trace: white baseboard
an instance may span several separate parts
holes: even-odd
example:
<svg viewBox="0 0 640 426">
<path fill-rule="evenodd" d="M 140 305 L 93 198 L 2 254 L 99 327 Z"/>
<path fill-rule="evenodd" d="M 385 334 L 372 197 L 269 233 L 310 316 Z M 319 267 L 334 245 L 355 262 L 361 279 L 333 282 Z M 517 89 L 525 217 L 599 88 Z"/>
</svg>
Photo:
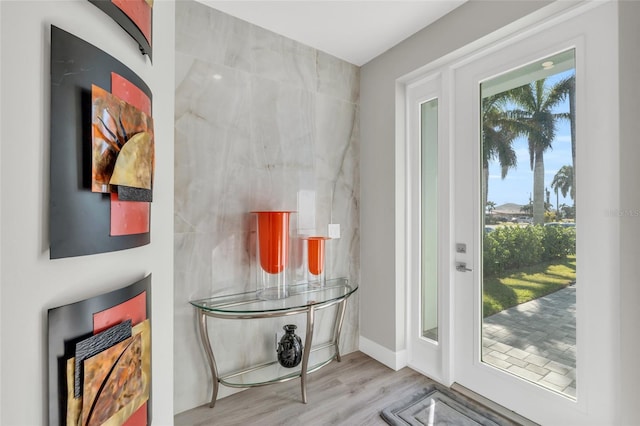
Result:
<svg viewBox="0 0 640 426">
<path fill-rule="evenodd" d="M 407 355 L 406 350 L 395 352 L 360 335 L 359 340 L 359 350 L 369 356 L 390 368 L 397 371 L 407 366 Z"/>
</svg>

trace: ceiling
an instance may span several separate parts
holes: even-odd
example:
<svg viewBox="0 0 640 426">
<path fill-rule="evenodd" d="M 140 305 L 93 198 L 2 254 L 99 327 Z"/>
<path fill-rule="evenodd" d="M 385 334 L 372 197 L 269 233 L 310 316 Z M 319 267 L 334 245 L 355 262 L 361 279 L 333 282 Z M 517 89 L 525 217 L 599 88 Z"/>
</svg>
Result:
<svg viewBox="0 0 640 426">
<path fill-rule="evenodd" d="M 250 1 L 240 0 L 197 0 L 223 12 L 285 36 L 359 66 L 364 64 L 451 11 L 468 0 L 419 0 L 407 1 L 399 0 L 375 1 L 341 0 L 309 1 L 305 0 L 287 1 L 255 0 Z"/>
</svg>

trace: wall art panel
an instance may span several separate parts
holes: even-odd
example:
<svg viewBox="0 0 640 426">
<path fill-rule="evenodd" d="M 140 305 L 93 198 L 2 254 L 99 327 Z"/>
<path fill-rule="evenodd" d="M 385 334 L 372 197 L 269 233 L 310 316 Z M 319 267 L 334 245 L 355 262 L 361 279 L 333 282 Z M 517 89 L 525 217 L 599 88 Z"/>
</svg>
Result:
<svg viewBox="0 0 640 426">
<path fill-rule="evenodd" d="M 48 310 L 49 425 L 102 424 L 136 426 L 150 424 L 151 342 L 150 320 L 151 316 L 150 303 L 151 275 L 126 287 L 82 301 Z M 121 335 L 122 329 L 129 329 L 128 337 L 124 339 L 113 339 L 110 345 L 102 345 L 104 334 Z M 82 377 L 80 394 L 75 393 L 78 372 Z M 96 350 L 85 351 L 86 345 Z"/>
<path fill-rule="evenodd" d="M 94 46 L 57 27 L 51 26 L 51 82 L 50 255 L 51 259 L 93 254 L 141 246 L 150 243 L 150 207 L 155 159 L 153 124 L 151 116 L 151 92 L 144 81 L 123 64 Z M 132 192 L 138 196 L 122 196 L 121 192 Z"/>
</svg>

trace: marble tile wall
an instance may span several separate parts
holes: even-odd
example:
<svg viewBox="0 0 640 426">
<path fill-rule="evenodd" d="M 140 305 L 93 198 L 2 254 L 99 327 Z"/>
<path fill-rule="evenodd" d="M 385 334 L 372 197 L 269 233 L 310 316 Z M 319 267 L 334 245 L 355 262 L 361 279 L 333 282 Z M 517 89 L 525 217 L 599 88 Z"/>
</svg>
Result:
<svg viewBox="0 0 640 426">
<path fill-rule="evenodd" d="M 252 246 L 255 236 L 255 220 L 249 212 L 253 210 L 297 210 L 297 191 L 312 191 L 315 195 L 315 234 L 326 235 L 328 223 L 340 224 L 341 237 L 327 243 L 327 278 L 346 277 L 353 282 L 359 282 L 359 68 L 336 58 L 193 1 L 176 1 L 175 208 L 175 298 L 174 401 L 176 413 L 207 403 L 211 391 L 204 353 L 198 340 L 195 313 L 188 300 L 256 289 L 255 262 Z M 273 320 L 210 320 L 209 329 L 220 373 L 225 373 L 250 364 L 275 358 L 274 335 L 286 323 L 297 323 L 299 334 L 304 335 L 304 318 L 290 318 Z M 342 353 L 358 349 L 358 293 L 348 303 L 341 343 Z M 317 319 L 317 341 L 328 339 L 334 311 L 330 308 Z M 221 387 L 220 398 L 233 392 L 230 388 Z"/>
</svg>

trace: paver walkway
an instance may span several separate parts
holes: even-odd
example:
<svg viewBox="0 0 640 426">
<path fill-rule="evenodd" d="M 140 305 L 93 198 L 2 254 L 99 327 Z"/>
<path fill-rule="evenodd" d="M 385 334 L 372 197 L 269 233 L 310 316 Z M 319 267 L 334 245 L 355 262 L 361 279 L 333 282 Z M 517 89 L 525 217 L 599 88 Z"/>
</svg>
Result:
<svg viewBox="0 0 640 426">
<path fill-rule="evenodd" d="M 483 332 L 483 361 L 511 372 L 521 377 L 575 398 L 576 340 L 576 325 L 575 316 L 576 286 L 572 285 L 548 295 L 508 309 L 484 319 Z"/>
</svg>

